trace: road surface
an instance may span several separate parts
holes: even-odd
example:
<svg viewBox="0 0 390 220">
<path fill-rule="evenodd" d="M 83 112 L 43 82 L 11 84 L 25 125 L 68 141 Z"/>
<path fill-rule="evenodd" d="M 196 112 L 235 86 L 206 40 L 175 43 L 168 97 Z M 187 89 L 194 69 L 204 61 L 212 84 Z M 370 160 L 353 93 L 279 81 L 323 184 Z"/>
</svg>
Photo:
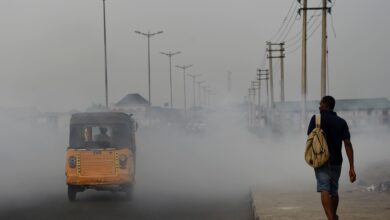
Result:
<svg viewBox="0 0 390 220">
<path fill-rule="evenodd" d="M 172 195 L 136 196 L 133 201 L 128 202 L 123 200 L 123 195 L 119 194 L 103 193 L 96 193 L 92 191 L 79 197 L 78 201 L 71 203 L 67 201 L 65 194 L 48 197 L 43 200 L 36 203 L 20 204 L 8 204 L 12 207 L 3 206 L 0 210 L 0 219 L 11 219 L 15 220 L 36 219 L 42 220 L 46 219 L 71 220 L 84 220 L 131 219 L 168 219 L 172 220 L 197 219 L 221 219 L 230 220 L 248 219 L 249 215 L 249 201 L 248 196 L 229 198 L 195 198 L 181 197 L 177 195 Z"/>
</svg>

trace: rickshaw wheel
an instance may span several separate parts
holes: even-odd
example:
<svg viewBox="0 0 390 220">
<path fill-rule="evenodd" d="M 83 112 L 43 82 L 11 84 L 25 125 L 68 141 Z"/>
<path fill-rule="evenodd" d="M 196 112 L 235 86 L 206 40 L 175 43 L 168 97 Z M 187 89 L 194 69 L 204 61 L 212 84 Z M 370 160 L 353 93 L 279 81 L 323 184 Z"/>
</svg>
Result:
<svg viewBox="0 0 390 220">
<path fill-rule="evenodd" d="M 70 202 L 74 202 L 76 200 L 76 196 L 77 192 L 76 188 L 70 185 L 68 185 L 68 199 Z"/>
</svg>

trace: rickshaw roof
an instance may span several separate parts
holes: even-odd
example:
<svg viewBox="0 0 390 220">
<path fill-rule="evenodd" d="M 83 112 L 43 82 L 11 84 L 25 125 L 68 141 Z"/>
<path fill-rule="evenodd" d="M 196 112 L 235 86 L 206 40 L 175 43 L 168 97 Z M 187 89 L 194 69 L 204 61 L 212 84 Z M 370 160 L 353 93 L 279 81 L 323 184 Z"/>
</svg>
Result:
<svg viewBox="0 0 390 220">
<path fill-rule="evenodd" d="M 94 112 L 90 113 L 78 113 L 72 114 L 71 121 L 70 119 L 70 124 L 130 124 L 131 120 L 128 114 L 120 112 Z"/>
</svg>

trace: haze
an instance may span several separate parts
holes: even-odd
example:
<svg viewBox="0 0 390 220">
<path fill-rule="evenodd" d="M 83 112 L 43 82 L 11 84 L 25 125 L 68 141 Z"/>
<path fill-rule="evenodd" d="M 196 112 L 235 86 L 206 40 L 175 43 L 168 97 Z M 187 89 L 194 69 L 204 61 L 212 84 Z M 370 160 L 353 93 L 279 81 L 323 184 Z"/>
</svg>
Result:
<svg viewBox="0 0 390 220">
<path fill-rule="evenodd" d="M 263 99 L 260 111 L 251 115 L 245 97 L 258 68 L 268 68 L 265 58 L 265 42 L 274 38 L 290 7 L 293 0 L 106 0 L 108 59 L 109 102 L 111 107 L 128 93 L 138 93 L 148 99 L 147 58 L 147 39 L 133 31 L 165 31 L 151 39 L 152 108 L 146 107 L 146 112 L 159 116 L 147 118 L 140 110 L 134 115 L 138 123 L 135 197 L 133 201 L 125 202 L 117 194 L 89 191 L 81 194 L 75 203 L 67 202 L 64 169 L 66 148 L 68 144 L 70 111 L 75 110 L 82 112 L 94 104 L 105 104 L 104 83 L 103 15 L 102 0 L 0 0 L 0 141 L 0 218 L 25 219 L 106 219 L 110 218 L 175 219 L 230 219 L 248 219 L 249 191 L 290 192 L 310 191 L 315 194 L 315 178 L 312 169 L 306 165 L 303 156 L 306 134 L 306 124 L 301 128 L 301 119 L 296 113 L 276 111 L 272 116 Z M 389 1 L 333 0 L 334 7 L 328 20 L 329 76 L 329 93 L 337 99 L 390 98 L 390 65 L 387 54 L 390 50 Z M 372 99 L 370 103 L 388 104 L 384 109 L 366 109 L 362 103 L 354 103 L 362 108 L 358 111 L 352 108 L 344 111 L 350 125 L 355 152 L 356 168 L 359 178 L 364 169 L 370 170 L 371 163 L 389 160 L 389 102 L 383 99 Z M 286 101 L 301 101 L 301 53 L 298 44 L 286 45 L 285 74 Z M 213 92 L 210 105 L 191 109 L 193 94 L 191 78 L 187 77 L 187 116 L 183 112 L 183 72 L 173 66 L 194 64 L 186 73 L 202 75 L 199 80 L 205 80 Z M 320 29 L 308 41 L 308 100 L 320 100 Z M 172 57 L 173 75 L 173 109 L 155 107 L 169 103 L 169 65 L 167 57 L 159 53 L 181 51 L 179 55 Z M 294 10 L 294 24 L 287 39 L 297 36 L 299 42 L 302 21 Z M 341 182 L 343 192 L 351 186 L 348 181 L 347 161 L 343 149 L 344 161 Z M 279 61 L 274 61 L 275 102 L 279 102 Z M 227 73 L 232 72 L 232 91 L 228 93 Z M 321 0 L 309 0 L 311 6 L 317 6 Z M 309 19 L 315 19 L 318 13 L 310 12 Z M 265 123 L 270 118 L 276 119 L 273 125 Z"/>
<path fill-rule="evenodd" d="M 152 63 L 152 99 L 154 105 L 161 105 L 169 100 L 168 58 L 159 54 L 160 51 L 183 51 L 180 55 L 173 58 L 173 65 L 195 64 L 189 73 L 201 73 L 203 79 L 207 80 L 216 94 L 215 101 L 226 95 L 227 71 L 232 71 L 233 93 L 240 101 L 246 95 L 250 80 L 254 79 L 256 69 L 260 67 L 265 50 L 265 42 L 275 34 L 289 8 L 291 1 L 281 0 L 247 0 L 243 1 L 223 0 L 204 1 L 172 0 L 159 1 L 143 0 L 107 0 L 109 99 L 110 103 L 116 102 L 127 93 L 137 92 L 147 98 L 147 59 L 146 38 L 135 34 L 134 30 L 147 31 L 163 30 L 165 33 L 152 39 L 151 43 Z M 71 109 L 83 110 L 92 103 L 104 103 L 104 72 L 103 51 L 102 0 L 17 0 L 15 1 L 1 1 L 0 16 L 1 38 L 0 45 L 0 69 L 1 73 L 0 88 L 0 106 L 11 106 L 36 107 L 43 111 L 67 111 Z M 390 5 L 389 1 L 379 0 L 373 2 L 360 0 L 337 1 L 332 13 L 334 26 L 337 34 L 335 39 L 331 26 L 331 20 L 329 16 L 329 44 L 330 92 L 337 98 L 389 97 L 390 91 L 388 85 L 390 64 L 387 60 L 386 52 L 390 47 L 387 41 L 390 37 L 389 16 L 386 10 Z M 320 30 L 309 40 L 309 65 L 308 69 L 309 85 L 309 99 L 319 99 L 320 52 L 319 48 Z M 286 100 L 300 100 L 300 50 L 286 57 Z M 178 69 L 174 69 L 174 104 L 178 107 L 183 107 L 182 90 L 182 74 Z M 289 36 L 294 36 L 301 28 L 301 20 L 297 20 Z M 278 74 L 275 75 L 276 92 L 278 87 Z M 316 7 L 320 1 L 316 0 L 309 3 Z"/>
</svg>

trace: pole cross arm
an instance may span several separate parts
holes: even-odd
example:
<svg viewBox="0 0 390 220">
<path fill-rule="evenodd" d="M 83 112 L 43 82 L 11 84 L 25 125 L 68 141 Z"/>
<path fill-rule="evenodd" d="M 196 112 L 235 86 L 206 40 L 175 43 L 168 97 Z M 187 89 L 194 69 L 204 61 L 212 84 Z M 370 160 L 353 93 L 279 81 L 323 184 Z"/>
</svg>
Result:
<svg viewBox="0 0 390 220">
<path fill-rule="evenodd" d="M 278 43 L 266 42 L 267 45 L 284 45 L 285 43 L 284 42 Z"/>
<path fill-rule="evenodd" d="M 266 51 L 276 52 L 274 51 L 278 52 L 282 52 L 286 50 L 284 48 L 282 49 L 268 49 L 267 47 Z"/>
<path fill-rule="evenodd" d="M 275 59 L 278 58 L 285 58 L 284 54 L 283 56 L 267 56 L 267 58 Z"/>
<path fill-rule="evenodd" d="M 298 10 L 298 14 L 301 15 L 301 11 L 304 10 L 304 11 L 315 10 L 327 10 L 330 15 L 331 13 L 331 11 L 332 7 L 309 7 L 305 8 L 299 8 Z"/>
</svg>

